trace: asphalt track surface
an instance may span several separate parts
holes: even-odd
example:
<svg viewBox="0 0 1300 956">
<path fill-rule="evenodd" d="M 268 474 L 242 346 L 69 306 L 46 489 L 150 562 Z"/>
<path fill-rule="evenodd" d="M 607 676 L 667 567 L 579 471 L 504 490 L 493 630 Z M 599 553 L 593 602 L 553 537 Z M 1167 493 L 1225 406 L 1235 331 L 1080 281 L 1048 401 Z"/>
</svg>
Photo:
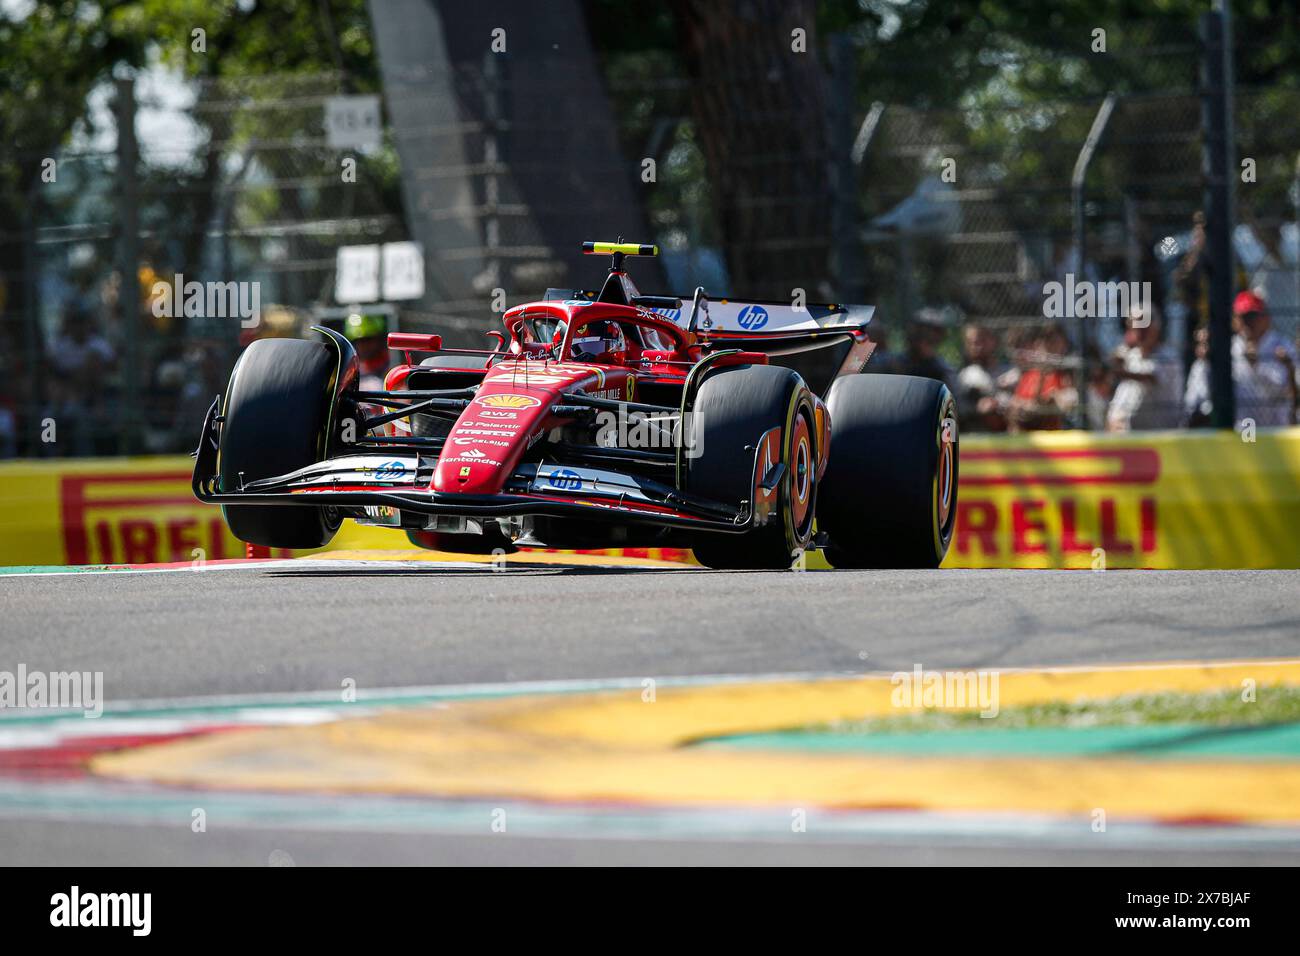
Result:
<svg viewBox="0 0 1300 956">
<path fill-rule="evenodd" d="M 1007 571 L 739 573 L 644 569 L 388 565 L 333 562 L 191 572 L 0 576 L 0 668 L 20 660 L 35 669 L 103 671 L 106 696 L 112 701 L 253 693 L 334 691 L 349 677 L 361 688 L 577 679 L 881 671 L 926 668 L 994 668 L 1172 660 L 1272 658 L 1300 655 L 1300 572 L 1041 572 Z M 108 826 L 91 822 L 2 819 L 0 841 L 6 863 L 263 863 L 278 848 L 300 863 L 1061 863 L 1271 863 L 1300 860 L 1295 849 L 1063 848 L 1044 845 L 904 839 L 847 845 L 749 841 L 535 838 L 236 827 L 195 840 L 187 828 Z"/>
</svg>

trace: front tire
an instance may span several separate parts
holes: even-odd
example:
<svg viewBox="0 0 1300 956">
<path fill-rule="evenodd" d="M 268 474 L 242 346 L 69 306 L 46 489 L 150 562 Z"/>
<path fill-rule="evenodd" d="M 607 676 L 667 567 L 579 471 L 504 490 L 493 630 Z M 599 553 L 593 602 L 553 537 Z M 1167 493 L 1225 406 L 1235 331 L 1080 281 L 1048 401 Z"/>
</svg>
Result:
<svg viewBox="0 0 1300 956">
<path fill-rule="evenodd" d="M 263 339 L 252 342 L 236 364 L 226 393 L 218 462 L 221 492 L 233 492 L 251 481 L 285 474 L 318 462 L 325 457 L 328 422 L 338 357 L 326 344 L 298 339 Z M 275 548 L 308 549 L 320 548 L 331 540 L 341 521 L 327 508 L 295 505 L 225 505 L 222 510 L 233 535 L 248 543 Z"/>
<path fill-rule="evenodd" d="M 701 383 L 691 414 L 692 448 L 700 450 L 698 457 L 686 459 L 686 489 L 691 493 L 736 506 L 754 497 L 754 455 L 763 436 L 775 427 L 780 429 L 779 461 L 786 466 L 778 487 L 776 510 L 766 524 L 743 534 L 699 534 L 692 545 L 697 560 L 706 567 L 737 569 L 786 569 L 810 546 L 817 498 L 816 474 L 815 415 L 812 396 L 802 378 L 791 370 L 773 366 L 753 365 L 722 369 Z"/>
<path fill-rule="evenodd" d="M 835 568 L 937 568 L 951 544 L 956 515 L 959 454 L 955 402 L 948 388 L 939 381 L 920 377 L 862 373 L 837 379 L 826 398 L 832 427 L 831 447 L 818 510 L 818 529 L 830 537 L 824 555 Z"/>
</svg>

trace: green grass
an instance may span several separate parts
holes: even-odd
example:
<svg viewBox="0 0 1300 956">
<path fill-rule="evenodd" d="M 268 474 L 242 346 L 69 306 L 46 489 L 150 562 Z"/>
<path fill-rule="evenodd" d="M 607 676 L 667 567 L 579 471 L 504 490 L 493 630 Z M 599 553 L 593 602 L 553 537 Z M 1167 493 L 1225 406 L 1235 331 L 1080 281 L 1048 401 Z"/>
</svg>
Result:
<svg viewBox="0 0 1300 956">
<path fill-rule="evenodd" d="M 866 734 L 920 732 L 962 729 L 1081 728 L 1179 723 L 1212 726 L 1246 726 L 1300 722 L 1300 687 L 1280 686 L 1258 686 L 1254 702 L 1242 701 L 1242 690 L 1194 694 L 1172 693 L 1131 695 L 1103 700 L 1057 702 L 1002 709 L 995 718 L 981 718 L 977 711 L 932 710 L 903 712 L 896 715 L 802 727 L 789 733 L 844 734 Z"/>
</svg>

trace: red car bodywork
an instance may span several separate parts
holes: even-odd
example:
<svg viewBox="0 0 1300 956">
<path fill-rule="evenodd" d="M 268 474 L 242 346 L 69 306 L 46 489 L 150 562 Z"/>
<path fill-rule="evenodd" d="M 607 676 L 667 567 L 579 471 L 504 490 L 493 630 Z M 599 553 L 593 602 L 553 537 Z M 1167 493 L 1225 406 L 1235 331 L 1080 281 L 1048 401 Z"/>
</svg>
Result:
<svg viewBox="0 0 1300 956">
<path fill-rule="evenodd" d="M 752 474 L 752 495 L 745 501 L 721 502 L 696 499 L 684 485 L 683 448 L 649 452 L 556 441 L 553 437 L 603 411 L 645 416 L 689 413 L 691 392 L 706 375 L 729 365 L 768 364 L 770 355 L 846 342 L 849 346 L 838 373 L 859 370 L 873 348 L 864 331 L 871 311 L 851 311 L 858 307 L 820 306 L 815 320 L 784 304 L 746 304 L 719 300 L 714 311 L 733 317 L 712 322 L 697 293 L 689 325 L 632 301 L 641 298 L 625 273 L 615 268 L 605 282 L 622 301 L 602 301 L 608 293 L 567 293 L 572 297 L 524 304 L 507 311 L 495 350 L 444 349 L 439 335 L 391 333 L 389 347 L 405 353 L 405 362 L 388 372 L 383 393 L 357 392 L 345 340 L 322 329 L 339 351 L 338 392 L 331 428 L 353 408 L 360 409 L 361 432 L 345 445 L 332 439 L 325 460 L 294 473 L 251 482 L 239 489 L 219 488 L 215 466 L 217 423 L 210 411 L 195 470 L 194 489 L 200 500 L 226 504 L 324 504 L 363 523 L 446 532 L 449 521 L 495 522 L 535 516 L 671 532 L 743 532 L 767 520 L 777 493 L 763 482 L 782 440 L 778 424 L 757 443 L 753 460 L 734 463 Z M 826 469 L 830 422 L 825 405 L 815 397 L 815 470 L 819 479 Z M 594 355 L 574 349 L 590 329 L 616 333 L 617 346 Z M 419 408 L 438 415 L 436 437 L 418 435 L 413 425 Z M 782 328 L 745 328 L 766 323 L 769 313 L 781 312 Z M 582 464 L 569 467 L 567 453 L 578 454 Z M 394 410 L 378 417 L 365 410 L 386 407 Z M 456 388 L 428 387 L 454 379 Z M 427 353 L 437 368 L 416 360 Z"/>
<path fill-rule="evenodd" d="M 526 451 L 541 433 L 569 420 L 554 410 L 556 405 L 563 407 L 563 396 L 576 394 L 629 403 L 635 401 L 637 384 L 684 384 L 688 373 L 704 355 L 695 337 L 645 308 L 599 303 L 585 304 L 544 302 L 521 305 L 504 314 L 512 348 L 489 354 L 492 360 L 476 396 L 449 432 L 429 488 L 437 493 L 494 494 L 501 492 Z M 605 355 L 599 363 L 572 359 L 571 342 L 581 328 L 608 321 L 653 331 L 669 348 L 649 349 L 630 341 L 626 350 Z M 419 365 L 409 364 L 412 352 L 429 351 L 453 356 L 457 350 L 442 350 L 439 337 L 397 334 L 390 337 L 390 346 L 406 351 L 409 362 L 388 372 L 386 387 L 399 391 Z M 559 347 L 523 341 L 521 319 L 545 316 L 567 329 Z M 767 364 L 766 353 L 740 351 L 717 360 L 712 367 L 739 364 Z M 459 354 L 478 356 L 482 353 L 462 349 Z"/>
</svg>

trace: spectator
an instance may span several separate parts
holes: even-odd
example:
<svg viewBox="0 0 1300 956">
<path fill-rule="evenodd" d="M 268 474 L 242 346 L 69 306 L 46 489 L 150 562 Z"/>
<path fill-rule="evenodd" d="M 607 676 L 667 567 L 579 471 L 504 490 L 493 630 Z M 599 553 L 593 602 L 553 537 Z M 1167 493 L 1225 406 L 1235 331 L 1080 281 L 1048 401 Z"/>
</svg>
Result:
<svg viewBox="0 0 1300 956">
<path fill-rule="evenodd" d="M 872 324 L 869 329 L 868 334 L 875 347 L 863 371 L 872 373 L 885 374 L 894 374 L 899 371 L 897 367 L 901 357 L 891 350 L 889 342 L 889 335 L 883 324 Z"/>
<path fill-rule="evenodd" d="M 1089 343 L 1087 347 L 1087 364 L 1089 372 L 1087 387 L 1085 391 L 1088 417 L 1086 427 L 1090 428 L 1106 422 L 1109 405 L 1113 396 L 1114 386 L 1113 376 L 1108 363 L 1103 357 L 1096 343 Z M 1177 401 L 1181 395 L 1176 397 L 1175 413 L 1177 411 Z"/>
<path fill-rule="evenodd" d="M 1010 394 L 1015 392 L 1018 386 L 1019 380 L 1024 371 L 1041 351 L 1042 330 L 1041 326 L 1020 326 L 1008 331 L 1006 340 L 1011 354 L 1011 366 L 998 380 L 999 387 Z"/>
<path fill-rule="evenodd" d="M 1235 298 L 1233 310 L 1232 369 L 1236 407 L 1236 427 L 1240 428 L 1248 418 L 1258 426 L 1285 426 L 1294 422 L 1296 350 L 1284 337 L 1271 330 L 1271 319 L 1263 299 L 1254 292 L 1244 291 Z M 1210 424 L 1212 411 L 1210 384 L 1208 328 L 1200 328 L 1196 332 L 1195 360 L 1189 372 L 1184 404 L 1192 427 Z"/>
<path fill-rule="evenodd" d="M 116 358 L 113 348 L 95 328 L 92 313 L 85 305 L 74 301 L 64 311 L 59 332 L 50 346 L 45 403 L 41 418 L 54 422 L 56 439 L 42 448 L 43 453 L 85 457 L 96 454 L 96 436 L 111 433 L 109 390 L 109 376 Z"/>
<path fill-rule="evenodd" d="M 146 453 L 159 454 L 183 450 L 175 444 L 174 425 L 179 397 L 186 381 L 187 370 L 184 361 L 170 350 L 167 354 L 160 356 L 146 390 L 143 427 L 139 438 Z"/>
<path fill-rule="evenodd" d="M 966 363 L 957 375 L 957 401 L 963 430 L 972 431 L 1003 431 L 1007 430 L 1006 409 L 1009 396 L 999 381 L 1007 372 L 1006 366 L 998 361 L 998 337 L 988 326 L 972 322 L 964 328 L 963 338 Z"/>
<path fill-rule="evenodd" d="M 0 459 L 14 458 L 17 454 L 19 433 L 17 410 L 17 397 L 12 393 L 8 382 L 0 382 Z"/>
<path fill-rule="evenodd" d="M 177 400 L 175 417 L 172 427 L 172 443 L 177 450 L 188 449 L 196 444 L 206 412 L 217 394 L 223 391 L 224 384 L 221 356 L 217 342 L 194 341 L 185 351 L 182 382 Z"/>
<path fill-rule="evenodd" d="M 1194 336 L 1194 361 L 1189 369 L 1184 399 L 1184 410 L 1188 427 L 1210 427 L 1211 422 L 1212 404 L 1209 383 L 1209 329 L 1203 326 L 1197 329 Z"/>
<path fill-rule="evenodd" d="M 64 312 L 60 332 L 53 341 L 51 351 L 51 361 L 55 371 L 67 376 L 73 376 L 88 388 L 98 385 L 103 376 L 112 368 L 116 355 L 108 341 L 93 328 L 92 313 L 82 304 L 72 304 Z"/>
<path fill-rule="evenodd" d="M 1291 388 L 1291 410 L 1293 423 L 1300 423 L 1300 363 L 1296 363 L 1290 384 Z M 1300 325 L 1297 325 L 1295 339 L 1293 343 L 1293 354 L 1300 354 Z"/>
<path fill-rule="evenodd" d="M 93 436 L 84 391 L 74 379 L 56 370 L 47 361 L 42 368 L 42 376 L 46 384 L 45 391 L 38 415 L 42 436 L 38 452 L 43 457 L 67 456 L 88 457 L 94 454 Z M 47 440 L 45 431 L 47 423 L 51 426 Z"/>
<path fill-rule="evenodd" d="M 897 373 L 935 379 L 953 389 L 954 381 L 952 370 L 938 355 L 938 349 L 942 342 L 946 331 L 942 318 L 931 310 L 920 310 L 909 325 L 907 339 L 907 350 L 892 370 Z"/>
<path fill-rule="evenodd" d="M 1192 330 L 1208 321 L 1208 305 L 1206 295 L 1206 276 L 1205 257 L 1206 235 L 1204 214 L 1198 211 L 1193 216 L 1192 227 L 1186 241 L 1186 246 L 1170 278 L 1172 295 L 1166 297 L 1168 341 L 1178 344 L 1182 350 L 1181 358 L 1190 366 L 1194 356 L 1194 336 Z"/>
<path fill-rule="evenodd" d="M 1292 383 L 1296 362 L 1295 350 L 1284 337 L 1271 329 L 1272 320 L 1264 300 L 1254 292 L 1246 291 L 1237 295 L 1233 309 L 1232 365 L 1236 397 L 1238 426 L 1246 419 L 1250 419 L 1260 426 L 1284 426 L 1293 423 Z"/>
<path fill-rule="evenodd" d="M 1009 431 L 1061 429 L 1077 405 L 1078 393 L 1068 358 L 1069 341 L 1061 323 L 1052 323 L 1026 343 L 1029 347 L 1020 353 L 1021 371 L 1008 411 Z"/>
<path fill-rule="evenodd" d="M 1111 357 L 1112 374 L 1117 383 L 1107 411 L 1106 429 L 1117 432 L 1178 427 L 1182 418 L 1180 398 L 1183 394 L 1181 363 L 1173 350 L 1161 343 L 1161 319 L 1154 311 L 1148 314 L 1136 306 L 1126 319 L 1123 341 Z"/>
<path fill-rule="evenodd" d="M 24 393 L 21 389 L 25 378 L 22 367 L 12 358 L 16 351 L 9 335 L 0 326 L 0 459 L 15 457 L 18 453 L 19 431 L 19 403 Z"/>
</svg>

